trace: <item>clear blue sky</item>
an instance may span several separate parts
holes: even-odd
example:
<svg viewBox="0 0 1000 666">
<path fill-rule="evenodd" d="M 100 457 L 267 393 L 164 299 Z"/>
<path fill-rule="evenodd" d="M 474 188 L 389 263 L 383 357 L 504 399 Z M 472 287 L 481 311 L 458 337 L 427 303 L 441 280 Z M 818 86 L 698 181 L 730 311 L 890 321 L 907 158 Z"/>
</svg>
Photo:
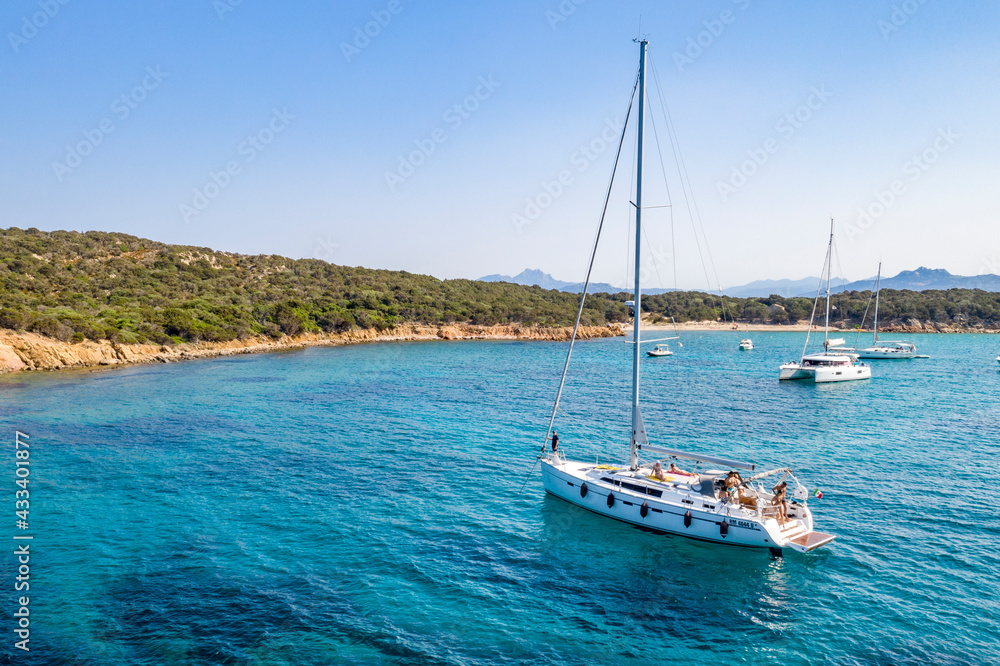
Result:
<svg viewBox="0 0 1000 666">
<path fill-rule="evenodd" d="M 582 158 L 579 147 L 599 140 L 606 124 L 623 114 L 637 65 L 636 37 L 641 16 L 722 285 L 819 274 L 829 217 L 837 217 L 840 264 L 849 279 L 868 277 L 881 258 L 888 274 L 925 265 L 963 274 L 1000 271 L 1000 121 L 1000 7 L 997 3 L 922 1 L 812 3 L 750 0 L 702 2 L 583 1 L 431 2 L 424 0 L 286 3 L 228 0 L 84 3 L 79 0 L 7 0 L 1 9 L 0 226 L 119 231 L 163 241 L 239 252 L 322 258 L 343 264 L 407 270 L 450 279 L 541 268 L 563 280 L 581 279 L 611 166 L 612 150 Z M 675 179 L 672 199 L 650 184 L 647 205 L 674 203 L 680 286 L 708 287 Z M 623 284 L 628 207 L 624 195 L 616 198 L 608 244 L 598 263 L 598 279 Z M 649 211 L 649 245 L 657 259 L 651 286 L 673 284 L 668 208 Z M 519 227 L 512 221 L 565 170 L 572 178 L 537 218 Z M 662 183 L 651 135 L 647 137 L 648 183 Z M 399 161 L 424 146 L 411 172 Z"/>
</svg>

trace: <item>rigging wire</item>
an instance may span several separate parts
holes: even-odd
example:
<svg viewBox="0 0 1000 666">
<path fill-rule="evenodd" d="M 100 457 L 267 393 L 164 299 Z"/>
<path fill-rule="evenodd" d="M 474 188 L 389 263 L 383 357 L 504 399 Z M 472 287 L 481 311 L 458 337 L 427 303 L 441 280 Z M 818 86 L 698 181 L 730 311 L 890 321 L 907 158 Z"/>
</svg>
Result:
<svg viewBox="0 0 1000 666">
<path fill-rule="evenodd" d="M 660 102 L 665 121 L 667 136 L 670 142 L 685 202 L 706 281 L 711 291 L 713 284 L 709 276 L 709 265 L 715 281 L 714 285 L 720 295 L 720 305 L 723 322 L 728 322 L 730 318 L 725 298 L 711 252 L 707 237 L 694 194 L 690 178 L 665 96 L 654 55 L 649 55 L 657 96 Z M 747 408 L 742 391 L 736 391 L 740 420 L 748 448 L 753 449 L 747 416 Z M 651 113 L 653 127 L 664 180 L 666 184 L 666 173 L 656 130 L 655 115 Z M 730 349 L 727 355 L 731 371 L 736 375 L 734 350 Z M 676 283 L 676 256 L 674 261 L 675 279 Z M 735 326 L 735 312 L 731 319 Z M 702 251 L 702 240 L 705 246 L 704 255 Z M 702 233 L 699 238 L 699 226 Z M 705 255 L 709 258 L 706 264 Z"/>
<path fill-rule="evenodd" d="M 639 72 L 637 72 L 626 115 L 625 121 L 607 188 L 604 205 L 595 236 L 593 247 L 583 288 L 581 293 L 580 302 L 565 362 L 546 434 L 541 446 L 541 454 L 545 450 L 551 434 L 565 382 L 583 311 L 592 271 L 605 219 L 624 140 L 639 81 Z M 528 481 L 528 476 L 537 462 L 537 458 L 526 472 L 525 480 L 521 487 L 521 492 Z"/>
<path fill-rule="evenodd" d="M 875 289 L 871 289 L 870 294 L 863 316 L 861 323 L 856 333 L 856 337 L 854 345 L 855 350 L 859 345 L 860 335 L 861 335 L 872 301 L 876 293 Z"/>
<path fill-rule="evenodd" d="M 623 426 L 623 442 L 629 438 L 631 431 L 630 417 L 631 399 L 625 390 L 619 393 L 620 422 Z M 625 242 L 625 261 L 623 273 L 623 284 L 628 285 L 633 249 L 632 243 Z M 620 371 L 619 376 L 623 388 L 628 386 L 631 378 L 631 370 L 626 362 L 619 365 Z M 626 238 L 632 238 L 633 221 L 632 210 L 626 205 L 623 209 L 625 213 L 627 233 Z M 631 164 L 629 189 L 627 191 L 630 197 L 634 189 L 638 166 L 637 161 L 632 159 Z M 626 292 L 631 293 L 626 285 Z M 628 349 L 627 344 L 622 347 Z"/>
</svg>

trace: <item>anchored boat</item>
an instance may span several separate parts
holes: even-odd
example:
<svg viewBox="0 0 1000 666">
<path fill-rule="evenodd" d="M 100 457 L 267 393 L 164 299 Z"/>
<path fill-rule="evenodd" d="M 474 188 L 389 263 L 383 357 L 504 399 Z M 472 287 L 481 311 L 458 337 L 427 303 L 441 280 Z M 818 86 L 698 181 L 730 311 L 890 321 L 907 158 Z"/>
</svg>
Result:
<svg viewBox="0 0 1000 666">
<path fill-rule="evenodd" d="M 607 208 L 607 197 L 579 306 L 577 318 L 540 457 L 543 486 L 548 493 L 599 514 L 655 532 L 680 535 L 694 539 L 737 546 L 767 548 L 773 552 L 788 548 L 806 553 L 833 540 L 835 536 L 815 531 L 812 513 L 808 506 L 809 490 L 785 467 L 756 472 L 756 464 L 650 445 L 639 404 L 641 344 L 655 342 L 641 340 L 641 308 L 640 261 L 642 230 L 642 155 L 647 41 L 640 40 L 639 74 L 633 96 L 638 95 L 636 184 L 635 201 L 634 293 L 632 351 L 630 462 L 619 466 L 568 460 L 562 450 L 548 450 L 547 443 L 553 428 L 567 374 Z M 670 459 L 694 468 L 685 471 L 672 464 L 666 471 L 659 466 Z M 640 462 L 639 454 L 650 454 L 652 462 Z M 619 157 L 625 134 L 624 128 L 618 149 Z"/>
<path fill-rule="evenodd" d="M 831 220 L 830 235 L 825 267 L 827 272 L 825 300 L 826 306 L 823 353 L 806 354 L 816 310 L 820 297 L 819 289 L 817 292 L 802 355 L 799 362 L 790 362 L 779 366 L 779 380 L 809 380 L 819 383 L 869 379 L 871 375 L 871 367 L 858 360 L 858 356 L 851 350 L 844 349 L 845 339 L 829 339 L 830 296 L 832 275 L 833 220 Z"/>
<path fill-rule="evenodd" d="M 891 341 L 879 340 L 877 327 L 880 286 L 881 263 L 880 261 L 876 280 L 874 320 L 873 327 L 873 342 L 871 347 L 858 350 L 857 354 L 860 359 L 910 359 L 918 357 L 915 346 L 911 341 Z"/>
</svg>

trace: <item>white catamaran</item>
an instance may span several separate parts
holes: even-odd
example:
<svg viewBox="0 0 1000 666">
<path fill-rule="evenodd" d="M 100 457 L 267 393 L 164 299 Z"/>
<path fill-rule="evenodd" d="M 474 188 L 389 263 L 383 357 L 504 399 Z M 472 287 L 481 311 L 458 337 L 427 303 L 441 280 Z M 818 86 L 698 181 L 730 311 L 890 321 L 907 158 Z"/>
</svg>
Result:
<svg viewBox="0 0 1000 666">
<path fill-rule="evenodd" d="M 554 425 L 576 337 L 575 327 L 540 458 L 543 484 L 548 493 L 599 514 L 655 532 L 680 535 L 694 539 L 738 546 L 768 548 L 775 552 L 787 547 L 805 553 L 833 540 L 834 536 L 814 531 L 813 517 L 807 504 L 809 492 L 786 467 L 755 473 L 755 464 L 650 445 L 639 406 L 640 344 L 658 340 L 641 341 L 640 243 L 642 236 L 642 154 L 647 40 L 640 40 L 639 72 L 633 99 L 638 90 L 634 269 L 635 273 L 632 348 L 630 462 L 620 466 L 568 460 L 561 450 L 548 451 L 546 446 Z M 600 226 L 577 316 L 578 328 L 600 235 Z M 661 470 L 660 461 L 683 461 L 695 471 L 683 471 L 673 466 Z M 639 452 L 655 454 L 654 464 L 639 462 Z M 744 478 L 739 476 L 740 471 L 749 474 Z"/>
<path fill-rule="evenodd" d="M 829 339 L 830 292 L 831 288 L 832 272 L 833 223 L 831 219 L 830 237 L 826 261 L 827 276 L 826 285 L 826 307 L 823 352 L 814 354 L 806 354 L 817 305 L 820 297 L 819 291 L 815 300 L 804 347 L 800 361 L 782 364 L 779 369 L 779 380 L 809 380 L 819 383 L 870 379 L 872 369 L 866 364 L 859 362 L 857 355 L 853 351 L 840 347 L 846 343 L 843 338 Z"/>
</svg>

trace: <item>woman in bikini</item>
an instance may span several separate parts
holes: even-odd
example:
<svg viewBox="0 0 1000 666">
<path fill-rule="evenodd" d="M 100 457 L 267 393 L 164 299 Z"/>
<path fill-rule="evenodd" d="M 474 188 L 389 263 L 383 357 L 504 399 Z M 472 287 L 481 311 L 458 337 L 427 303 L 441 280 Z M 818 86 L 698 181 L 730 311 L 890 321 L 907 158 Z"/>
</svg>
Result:
<svg viewBox="0 0 1000 666">
<path fill-rule="evenodd" d="M 788 518 L 787 511 L 787 483 L 783 481 L 771 489 L 774 496 L 770 502 L 778 507 L 778 519 L 779 523 L 787 522 Z"/>
</svg>

